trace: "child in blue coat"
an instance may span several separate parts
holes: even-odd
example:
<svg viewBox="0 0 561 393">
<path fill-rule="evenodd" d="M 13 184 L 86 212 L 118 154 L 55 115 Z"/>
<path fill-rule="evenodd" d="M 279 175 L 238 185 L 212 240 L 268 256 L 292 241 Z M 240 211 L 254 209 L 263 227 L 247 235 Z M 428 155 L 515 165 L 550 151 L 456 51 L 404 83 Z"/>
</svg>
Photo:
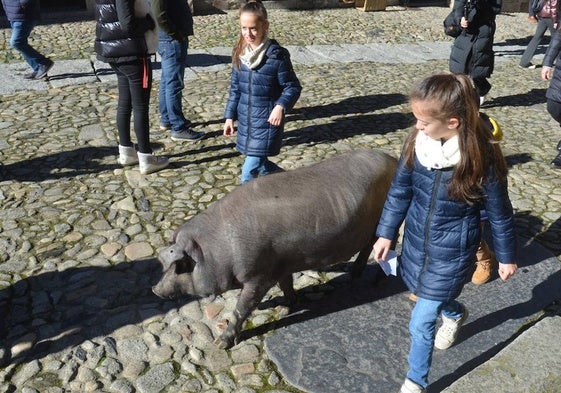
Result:
<svg viewBox="0 0 561 393">
<path fill-rule="evenodd" d="M 412 111 L 417 121 L 405 142 L 399 164 L 386 200 L 376 233 L 378 238 L 374 246 L 374 259 L 385 260 L 389 249 L 403 221 L 405 221 L 402 251 L 398 272 L 410 291 L 419 297 L 413 309 L 409 326 L 411 342 L 407 377 L 401 388 L 401 393 L 423 393 L 427 386 L 433 348 L 446 349 L 454 344 L 460 328 L 469 315 L 467 309 L 456 300 L 469 278 L 481 237 L 480 212 L 486 210 L 492 233 L 495 253 L 499 262 L 498 272 L 502 280 L 507 280 L 517 271 L 516 238 L 512 205 L 509 199 L 507 183 L 507 166 L 498 143 L 479 115 L 478 96 L 469 78 L 462 74 L 439 74 L 427 78 L 415 86 L 410 95 Z M 443 325 L 436 332 L 436 320 L 442 314 Z"/>
<path fill-rule="evenodd" d="M 226 107 L 223 134 L 228 137 L 235 134 L 234 121 L 238 121 L 237 136 L 237 149 L 246 156 L 242 169 L 241 182 L 245 183 L 256 177 L 281 170 L 281 169 L 267 158 L 279 154 L 283 135 L 285 114 L 294 107 L 302 89 L 291 63 L 289 52 L 274 40 L 266 38 L 269 25 L 266 9 L 260 1 L 250 1 L 241 7 L 239 16 L 241 29 L 241 37 L 233 50 L 232 59 L 233 64 L 229 96 Z"/>
</svg>

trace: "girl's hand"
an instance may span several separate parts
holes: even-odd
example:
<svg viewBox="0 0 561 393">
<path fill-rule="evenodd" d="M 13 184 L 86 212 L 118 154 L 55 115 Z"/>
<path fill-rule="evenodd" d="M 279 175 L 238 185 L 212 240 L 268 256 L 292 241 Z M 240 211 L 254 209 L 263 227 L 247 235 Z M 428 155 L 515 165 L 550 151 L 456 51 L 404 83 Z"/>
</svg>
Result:
<svg viewBox="0 0 561 393">
<path fill-rule="evenodd" d="M 462 17 L 460 23 L 461 27 L 465 29 L 466 28 L 467 28 L 469 24 L 466 18 L 464 17 Z"/>
<path fill-rule="evenodd" d="M 517 264 L 515 263 L 499 263 L 499 268 L 498 270 L 500 278 L 504 281 L 508 280 L 508 279 L 516 273 L 517 269 Z"/>
<path fill-rule="evenodd" d="M 553 69 L 552 67 L 544 66 L 542 67 L 541 76 L 544 81 L 550 80 L 553 74 Z"/>
<path fill-rule="evenodd" d="M 281 105 L 276 105 L 273 109 L 268 119 L 268 121 L 271 125 L 275 126 L 279 126 L 282 122 L 283 117 L 284 113 L 284 109 Z"/>
<path fill-rule="evenodd" d="M 235 132 L 233 121 L 232 119 L 226 119 L 225 122 L 223 130 L 223 135 L 227 137 L 228 137 L 232 136 Z"/>
<path fill-rule="evenodd" d="M 389 250 L 391 246 L 391 240 L 389 239 L 384 238 L 380 237 L 375 243 L 373 247 L 373 252 L 374 252 L 373 256 L 375 261 L 381 261 L 379 260 L 385 261 Z"/>
</svg>

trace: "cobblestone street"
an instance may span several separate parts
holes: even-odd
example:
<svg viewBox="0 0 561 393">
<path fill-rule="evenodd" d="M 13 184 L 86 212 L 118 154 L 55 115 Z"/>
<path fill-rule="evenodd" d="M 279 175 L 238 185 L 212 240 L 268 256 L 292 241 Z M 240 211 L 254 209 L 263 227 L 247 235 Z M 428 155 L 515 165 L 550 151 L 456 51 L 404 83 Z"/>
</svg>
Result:
<svg viewBox="0 0 561 393">
<path fill-rule="evenodd" d="M 116 81 L 110 77 L 83 84 L 57 85 L 67 72 L 61 65 L 64 61 L 93 59 L 94 22 L 90 20 L 58 23 L 48 14 L 47 23 L 34 28 L 32 45 L 55 61 L 50 81 L 26 81 L 21 91 L 0 95 L 0 392 L 198 392 L 215 393 L 300 392 L 285 381 L 263 348 L 263 339 L 274 331 L 254 335 L 230 350 L 221 350 L 212 345 L 220 326 L 233 310 L 238 291 L 196 301 L 164 301 L 153 295 L 150 288 L 162 273 L 156 256 L 177 226 L 238 186 L 242 161 L 232 140 L 222 136 L 222 117 L 229 87 L 230 64 L 191 67 L 187 72 L 183 109 L 197 130 L 207 134 L 200 142 L 176 142 L 158 128 L 158 83 L 155 79 L 151 99 L 151 136 L 156 152 L 170 157 L 170 168 L 143 177 L 136 167 L 123 168 L 117 164 Z M 395 63 L 381 57 L 374 61 L 294 63 L 304 91 L 294 111 L 288 115 L 284 147 L 274 161 L 289 171 L 359 147 L 379 148 L 397 157 L 412 120 L 406 98 L 413 83 L 424 76 L 449 70 L 447 57 L 414 60 L 421 44 L 453 42 L 443 34 L 441 22 L 449 10 L 443 7 L 427 7 L 409 10 L 390 6 L 386 11 L 365 13 L 351 8 L 308 11 L 270 11 L 271 35 L 283 45 L 295 48 L 314 45 L 365 48 L 369 45 L 386 45 L 411 50 L 412 61 Z M 537 241 L 556 256 L 561 255 L 561 172 L 550 167 L 561 130 L 545 110 L 546 83 L 540 79 L 541 68 L 530 70 L 517 67 L 521 51 L 534 32 L 535 25 L 527 21 L 525 13 L 501 14 L 497 21 L 495 72 L 490 80 L 493 86 L 483 110 L 498 120 L 505 134 L 502 146 L 510 165 L 509 192 L 516 211 L 518 235 Z M 195 16 L 195 35 L 189 44 L 191 55 L 234 45 L 239 31 L 236 10 L 222 14 Z M 0 30 L 0 59 L 13 73 L 2 78 L 21 78 L 27 67 L 9 46 L 10 28 Z M 305 272 L 294 275 L 297 289 L 320 284 L 345 273 L 335 272 Z M 255 310 L 245 328 L 253 328 L 280 318 L 277 308 Z M 326 285 L 303 294 L 311 299 L 333 289 Z M 280 295 L 276 287 L 267 294 L 266 301 Z"/>
</svg>

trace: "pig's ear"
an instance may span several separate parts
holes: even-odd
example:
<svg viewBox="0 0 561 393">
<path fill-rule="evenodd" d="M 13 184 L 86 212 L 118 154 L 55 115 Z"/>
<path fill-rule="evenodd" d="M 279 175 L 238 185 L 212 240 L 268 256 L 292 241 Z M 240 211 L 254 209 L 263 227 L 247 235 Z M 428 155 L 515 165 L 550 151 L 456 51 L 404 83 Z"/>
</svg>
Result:
<svg viewBox="0 0 561 393">
<path fill-rule="evenodd" d="M 191 238 L 187 243 L 184 250 L 184 258 L 176 262 L 175 267 L 175 274 L 192 273 L 194 269 L 196 264 L 203 262 L 203 258 L 202 251 L 198 243 Z"/>
<path fill-rule="evenodd" d="M 199 263 L 203 262 L 203 258 L 204 258 L 200 245 L 196 240 L 192 239 L 191 239 L 185 247 L 185 251 L 190 257 L 193 261 L 195 263 Z"/>
</svg>

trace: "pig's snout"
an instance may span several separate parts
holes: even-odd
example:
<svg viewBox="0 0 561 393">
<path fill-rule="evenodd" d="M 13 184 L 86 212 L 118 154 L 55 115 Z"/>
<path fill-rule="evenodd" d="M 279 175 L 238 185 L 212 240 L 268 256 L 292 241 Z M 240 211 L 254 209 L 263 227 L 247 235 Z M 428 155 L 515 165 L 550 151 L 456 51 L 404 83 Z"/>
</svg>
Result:
<svg viewBox="0 0 561 393">
<path fill-rule="evenodd" d="M 169 293 L 163 290 L 160 285 L 156 285 L 152 287 L 152 291 L 154 294 L 160 298 L 165 299 L 172 299 L 176 297 L 174 293 Z"/>
</svg>

